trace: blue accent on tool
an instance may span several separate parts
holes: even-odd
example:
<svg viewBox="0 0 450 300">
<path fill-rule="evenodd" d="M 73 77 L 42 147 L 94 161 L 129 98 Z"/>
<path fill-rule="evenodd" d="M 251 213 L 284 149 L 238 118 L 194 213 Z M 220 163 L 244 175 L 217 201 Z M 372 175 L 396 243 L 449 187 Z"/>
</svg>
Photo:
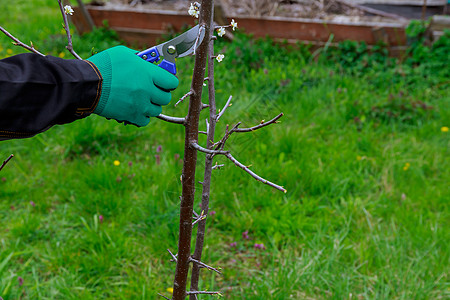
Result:
<svg viewBox="0 0 450 300">
<path fill-rule="evenodd" d="M 145 60 L 152 63 L 158 61 L 160 57 L 160 55 L 156 47 L 152 47 L 152 48 L 147 49 L 137 54 L 139 57 L 144 58 L 144 54 L 146 56 Z"/>
<path fill-rule="evenodd" d="M 158 66 L 166 70 L 174 75 L 176 75 L 176 67 L 175 63 L 173 63 L 167 60 L 163 59 L 163 60 Z"/>
</svg>

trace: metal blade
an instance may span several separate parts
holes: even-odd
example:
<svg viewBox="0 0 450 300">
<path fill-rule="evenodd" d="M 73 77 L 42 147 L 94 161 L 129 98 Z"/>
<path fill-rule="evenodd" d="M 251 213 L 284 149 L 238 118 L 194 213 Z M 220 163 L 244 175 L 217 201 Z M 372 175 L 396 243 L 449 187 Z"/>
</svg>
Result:
<svg viewBox="0 0 450 300">
<path fill-rule="evenodd" d="M 157 46 L 156 46 L 161 55 L 168 61 L 174 62 L 176 57 L 183 57 L 192 54 L 194 51 L 195 43 L 199 34 L 199 24 L 191 29 L 173 39 L 166 42 Z M 205 34 L 203 29 L 200 35 L 199 40 L 197 43 L 197 47 L 202 43 Z"/>
</svg>

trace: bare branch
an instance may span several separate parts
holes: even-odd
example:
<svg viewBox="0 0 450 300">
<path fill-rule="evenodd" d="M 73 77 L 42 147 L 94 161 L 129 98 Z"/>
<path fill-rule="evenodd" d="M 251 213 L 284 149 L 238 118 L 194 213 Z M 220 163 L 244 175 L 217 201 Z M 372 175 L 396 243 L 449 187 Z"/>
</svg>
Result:
<svg viewBox="0 0 450 300">
<path fill-rule="evenodd" d="M 193 93 L 193 90 L 191 90 L 183 96 L 176 102 L 174 106 L 176 107 L 179 103 L 183 102 L 186 98 L 192 95 L 193 95 L 194 91 Z"/>
<path fill-rule="evenodd" d="M 66 14 L 61 0 L 58 0 L 59 5 L 64 22 L 64 28 L 66 32 L 68 40 L 68 44 L 66 47 L 67 50 L 76 58 L 80 60 L 82 60 L 82 58 L 74 51 L 72 42 L 72 38 L 70 32 L 69 24 L 67 14 Z"/>
<path fill-rule="evenodd" d="M 170 250 L 171 249 L 167 249 L 167 250 L 170 254 L 172 257 L 173 261 L 177 262 L 177 258 L 176 255 L 173 254 Z"/>
<path fill-rule="evenodd" d="M 273 187 L 285 193 L 287 192 L 287 190 L 283 188 L 283 187 L 273 183 L 261 177 L 253 172 L 246 166 L 241 163 L 237 160 L 228 152 L 228 153 L 224 155 L 229 159 L 237 166 L 241 168 L 249 174 L 254 178 L 259 181 L 263 183 Z"/>
<path fill-rule="evenodd" d="M 205 28 L 205 26 L 203 25 L 201 26 L 200 26 L 199 30 L 198 35 L 195 42 L 194 47 L 193 55 L 197 54 L 196 53 L 197 45 L 200 38 L 202 32 Z"/>
<path fill-rule="evenodd" d="M 0 25 L 0 31 L 4 32 L 3 33 L 14 41 L 13 44 L 17 46 L 20 46 L 32 52 L 45 57 L 46 56 L 34 48 L 33 44 L 31 42 L 31 46 L 26 45 L 16 38 L 2 27 Z"/>
<path fill-rule="evenodd" d="M 206 134 L 209 135 L 209 124 L 208 119 L 204 120 L 206 121 Z"/>
<path fill-rule="evenodd" d="M 195 149 L 201 152 L 202 152 L 213 155 L 221 154 L 224 155 L 229 154 L 229 151 L 216 150 L 212 150 L 204 148 L 200 146 L 196 143 L 192 143 L 189 145 Z"/>
<path fill-rule="evenodd" d="M 172 123 L 184 125 L 186 121 L 185 118 L 174 117 L 168 116 L 161 114 L 157 117 L 157 118 L 167 122 Z"/>
<path fill-rule="evenodd" d="M 282 117 L 285 114 L 281 113 L 271 120 L 267 122 L 263 122 L 260 124 L 259 125 L 248 128 L 237 128 L 232 131 L 234 132 L 250 132 L 264 127 L 274 123 L 278 123 L 276 121 Z"/>
<path fill-rule="evenodd" d="M 215 150 L 222 149 L 222 151 L 224 147 L 227 140 L 232 133 L 236 130 L 239 125 L 240 127 L 241 122 L 237 122 L 239 123 L 235 124 L 231 130 L 228 130 L 229 126 L 230 125 L 227 125 L 225 134 L 223 138 L 218 142 L 213 145 L 214 148 L 215 146 Z"/>
<path fill-rule="evenodd" d="M 159 293 L 158 294 L 158 295 L 168 300 L 172 300 L 171 299 Z"/>
<path fill-rule="evenodd" d="M 203 294 L 214 295 L 221 295 L 221 293 L 217 291 L 210 291 L 212 292 L 208 291 L 187 291 L 186 294 L 189 295 Z"/>
<path fill-rule="evenodd" d="M 219 274 L 222 274 L 219 270 L 208 265 L 202 262 L 191 257 L 190 260 L 190 261 L 199 265 L 202 267 L 207 269 L 210 270 L 214 271 Z"/>
<path fill-rule="evenodd" d="M 202 109 L 201 107 L 202 110 L 210 107 L 208 106 L 210 105 L 202 103 Z"/>
<path fill-rule="evenodd" d="M 202 220 L 204 220 L 208 217 L 204 214 L 204 210 L 202 210 L 201 215 L 197 217 L 197 219 L 192 223 L 192 227 L 193 226 Z"/>
<path fill-rule="evenodd" d="M 216 105 L 215 98 L 214 75 L 214 60 L 207 58 L 208 64 L 208 88 L 209 118 L 209 129 L 206 147 L 208 149 L 213 149 L 212 145 L 214 140 L 216 123 Z M 213 155 L 206 155 L 205 160 L 204 178 L 202 186 L 202 192 L 201 205 L 207 216 L 209 208 L 210 189 L 213 159 Z M 195 251 L 191 257 L 197 260 L 201 261 L 201 260 L 206 232 L 206 221 L 202 221 L 198 223 L 195 245 Z M 201 267 L 195 263 L 192 267 L 190 290 L 195 291 L 199 290 L 198 286 Z M 207 54 L 210 58 L 214 53 L 214 42 L 210 41 L 208 44 L 208 52 Z M 195 293 L 188 298 L 191 300 L 198 300 Z M 213 33 L 212 22 L 209 31 L 211 36 Z"/>
<path fill-rule="evenodd" d="M 13 154 L 12 154 L 4 161 L 3 161 L 2 165 L 0 167 L 0 172 L 4 167 L 14 156 Z"/>
<path fill-rule="evenodd" d="M 216 163 L 217 164 L 212 167 L 213 171 L 215 169 L 221 169 L 219 168 L 224 167 L 224 164 L 221 164 L 219 165 Z"/>
<path fill-rule="evenodd" d="M 220 25 L 214 27 L 215 30 L 219 29 L 223 27 L 224 28 L 232 27 L 232 25 L 227 25 L 219 26 Z"/>
<path fill-rule="evenodd" d="M 232 95 L 230 95 L 230 96 L 224 107 L 217 117 L 217 119 L 215 120 L 219 121 L 220 117 L 224 114 L 225 110 L 230 106 L 231 98 L 232 100 Z"/>
</svg>

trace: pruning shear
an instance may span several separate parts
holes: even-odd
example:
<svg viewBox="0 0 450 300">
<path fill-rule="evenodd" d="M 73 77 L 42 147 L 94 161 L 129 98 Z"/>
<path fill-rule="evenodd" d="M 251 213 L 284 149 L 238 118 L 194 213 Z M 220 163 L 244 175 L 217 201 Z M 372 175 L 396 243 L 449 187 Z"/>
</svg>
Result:
<svg viewBox="0 0 450 300">
<path fill-rule="evenodd" d="M 203 40 L 205 33 L 203 29 L 199 34 L 199 24 L 191 29 L 173 39 L 166 42 L 137 53 L 138 56 L 151 63 L 156 63 L 162 59 L 158 66 L 175 75 L 177 71 L 176 72 L 175 58 L 188 56 L 193 53 Z"/>
</svg>

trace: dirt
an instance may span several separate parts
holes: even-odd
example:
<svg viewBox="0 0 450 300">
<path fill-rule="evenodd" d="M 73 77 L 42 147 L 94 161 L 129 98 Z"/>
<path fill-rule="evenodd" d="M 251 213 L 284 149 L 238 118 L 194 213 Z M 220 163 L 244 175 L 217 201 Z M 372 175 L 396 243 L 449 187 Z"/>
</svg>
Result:
<svg viewBox="0 0 450 300">
<path fill-rule="evenodd" d="M 259 17 L 263 16 L 276 17 L 301 18 L 328 20 L 357 22 L 361 21 L 382 22 L 398 22 L 394 19 L 378 16 L 368 16 L 363 10 L 345 5 L 336 0 L 221 0 L 225 14 L 229 16 L 252 16 Z M 189 7 L 192 0 L 108 0 L 98 1 L 92 1 L 99 5 L 103 5 L 111 9 L 164 10 L 183 12 L 187 13 Z"/>
</svg>

